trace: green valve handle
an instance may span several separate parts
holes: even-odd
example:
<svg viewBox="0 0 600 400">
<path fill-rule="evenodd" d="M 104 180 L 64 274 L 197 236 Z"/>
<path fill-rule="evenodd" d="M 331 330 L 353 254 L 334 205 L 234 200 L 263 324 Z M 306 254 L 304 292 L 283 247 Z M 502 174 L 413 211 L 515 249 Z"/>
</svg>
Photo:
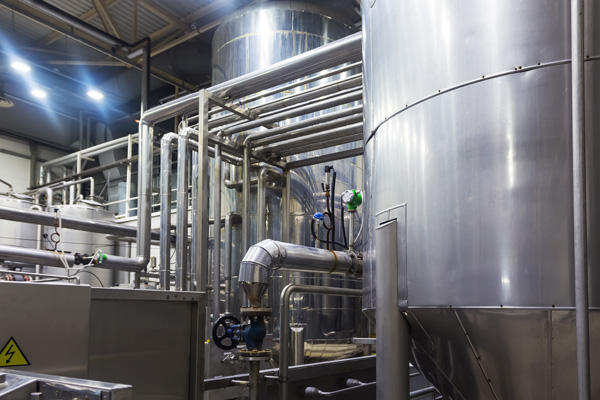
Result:
<svg viewBox="0 0 600 400">
<path fill-rule="evenodd" d="M 361 205 L 363 201 L 362 192 L 354 189 L 350 190 L 347 190 L 342 193 L 342 200 L 347 206 L 348 211 L 353 211 L 357 209 L 357 207 Z"/>
<path fill-rule="evenodd" d="M 105 253 L 101 252 L 99 252 L 98 257 L 98 262 L 101 263 L 102 263 L 102 262 L 107 260 L 107 255 Z"/>
</svg>

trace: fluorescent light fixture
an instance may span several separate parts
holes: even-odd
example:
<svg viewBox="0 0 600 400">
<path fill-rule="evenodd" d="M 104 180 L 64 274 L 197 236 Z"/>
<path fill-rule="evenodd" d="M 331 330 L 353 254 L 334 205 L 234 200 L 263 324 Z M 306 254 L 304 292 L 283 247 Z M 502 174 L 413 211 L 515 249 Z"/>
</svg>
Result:
<svg viewBox="0 0 600 400">
<path fill-rule="evenodd" d="M 42 99 L 46 97 L 47 95 L 47 94 L 44 90 L 40 89 L 33 89 L 31 92 L 31 94 L 35 97 Z"/>
<path fill-rule="evenodd" d="M 87 93 L 88 96 L 93 99 L 98 101 L 103 99 L 104 97 L 103 93 L 100 91 L 96 89 L 89 89 Z"/>
<path fill-rule="evenodd" d="M 11 63 L 11 67 L 17 71 L 22 73 L 30 71 L 31 68 L 30 67 L 27 63 L 21 60 L 15 60 Z"/>
</svg>

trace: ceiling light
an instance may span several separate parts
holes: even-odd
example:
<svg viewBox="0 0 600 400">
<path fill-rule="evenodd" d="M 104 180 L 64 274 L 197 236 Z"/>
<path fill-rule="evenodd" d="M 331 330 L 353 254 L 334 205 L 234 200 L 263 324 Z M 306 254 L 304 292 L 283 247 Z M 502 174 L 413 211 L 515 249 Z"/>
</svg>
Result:
<svg viewBox="0 0 600 400">
<path fill-rule="evenodd" d="M 98 90 L 94 89 L 89 89 L 87 93 L 87 95 L 91 98 L 95 100 L 102 100 L 104 97 L 103 93 Z"/>
<path fill-rule="evenodd" d="M 16 60 L 11 63 L 11 67 L 17 71 L 20 72 L 26 72 L 30 71 L 31 68 L 30 67 L 26 62 L 20 60 Z"/>
<path fill-rule="evenodd" d="M 46 97 L 47 95 L 47 94 L 44 90 L 38 89 L 33 89 L 31 92 L 31 94 L 35 97 L 42 99 Z"/>
</svg>

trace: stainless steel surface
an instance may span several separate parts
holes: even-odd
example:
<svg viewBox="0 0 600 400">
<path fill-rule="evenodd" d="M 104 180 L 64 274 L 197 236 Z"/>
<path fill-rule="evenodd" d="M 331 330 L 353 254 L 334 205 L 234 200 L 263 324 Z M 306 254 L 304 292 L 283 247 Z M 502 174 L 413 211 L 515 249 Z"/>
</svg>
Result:
<svg viewBox="0 0 600 400">
<path fill-rule="evenodd" d="M 260 283 L 267 283 L 266 279 L 271 276 L 274 271 L 280 269 L 301 272 L 311 272 L 328 274 L 361 276 L 362 262 L 354 253 L 321 249 L 266 239 L 252 246 L 242 260 L 239 276 L 240 282 Z"/>
<path fill-rule="evenodd" d="M 114 242 L 108 240 L 104 234 L 100 233 L 88 232 L 70 229 L 65 229 L 63 224 L 62 233 L 59 229 L 60 237 L 60 245 L 58 248 L 72 253 L 76 253 L 92 255 L 99 249 L 110 258 L 114 251 Z M 52 208 L 59 209 L 61 221 L 63 216 L 78 221 L 98 221 L 98 224 L 106 223 L 114 224 L 114 215 L 111 213 L 99 207 L 95 207 L 85 204 L 76 204 L 72 205 L 57 205 Z M 84 268 L 78 275 L 81 277 L 81 283 L 93 286 L 102 286 L 107 287 L 113 285 L 113 271 L 104 268 L 92 267 Z M 44 272 L 55 274 L 65 275 L 66 273 L 64 266 L 49 266 L 43 268 Z M 46 232 L 50 237 L 55 231 L 55 227 L 47 227 Z M 45 245 L 47 250 L 50 246 L 48 241 Z"/>
<path fill-rule="evenodd" d="M 222 181 L 223 179 L 221 171 L 222 162 L 221 159 L 221 150 L 219 145 L 215 145 L 215 149 L 213 183 L 213 218 L 214 222 L 213 229 L 213 235 L 214 241 L 212 270 L 213 278 L 213 320 L 216 320 L 220 315 L 220 293 L 221 271 L 221 215 Z"/>
<path fill-rule="evenodd" d="M 357 289 L 351 289 L 331 287 L 325 287 L 302 285 L 288 284 L 282 291 L 280 297 L 280 315 L 282 328 L 280 334 L 279 374 L 279 400 L 289 400 L 288 376 L 289 360 L 290 329 L 289 328 L 289 313 L 291 296 L 295 293 L 318 294 L 332 296 L 362 297 L 362 291 Z"/>
<path fill-rule="evenodd" d="M 571 0 L 571 73 L 572 111 L 573 205 L 573 233 L 574 259 L 573 263 L 575 287 L 577 354 L 578 384 L 578 399 L 583 400 L 591 399 L 590 382 L 590 369 L 588 299 L 588 255 L 587 244 L 588 240 L 586 198 L 587 194 L 586 181 L 585 101 L 585 69 L 584 65 L 585 55 L 584 40 L 585 28 L 585 9 L 583 0 Z"/>
<path fill-rule="evenodd" d="M 173 132 L 165 134 L 161 139 L 160 166 L 160 197 L 161 201 L 160 206 L 161 213 L 160 220 L 160 278 L 159 276 L 160 287 L 165 290 L 170 290 L 171 244 L 171 218 L 172 210 L 171 206 L 172 178 L 172 142 L 179 136 Z"/>
<path fill-rule="evenodd" d="M 201 399 L 202 395 L 197 392 L 203 377 L 203 366 L 205 306 L 206 294 L 194 292 L 174 292 L 142 290 L 95 289 L 91 293 L 89 365 L 89 378 L 107 381 L 115 381 L 132 385 L 134 399 Z"/>
<path fill-rule="evenodd" d="M 66 284 L 55 284 L 51 285 L 32 283 L 0 282 L 0 313 L 2 320 L 0 327 L 0 346 L 4 346 L 12 336 L 30 365 L 13 367 L 10 369 L 43 373 L 47 373 L 80 378 L 87 378 L 88 368 L 88 354 L 90 311 L 90 287 Z"/>
<path fill-rule="evenodd" d="M 290 365 L 299 365 L 304 364 L 304 335 L 306 324 L 302 323 L 290 323 L 291 338 L 290 342 L 291 348 L 291 360 Z"/>
<path fill-rule="evenodd" d="M 61 280 L 74 281 L 75 284 L 80 285 L 81 281 L 80 277 L 75 275 L 71 276 L 61 275 L 57 275 L 42 273 L 36 273 L 21 271 L 16 271 L 10 270 L 0 269 L 0 278 L 4 274 L 10 275 L 14 275 L 29 276 L 39 278 L 50 278 L 56 280 Z"/>
<path fill-rule="evenodd" d="M 188 224 L 189 204 L 188 200 L 189 182 L 189 161 L 191 157 L 189 142 L 189 138 L 192 133 L 191 129 L 185 128 L 179 132 L 178 140 L 177 161 L 177 204 L 176 213 L 177 217 L 176 228 L 176 262 L 175 285 L 175 290 L 181 291 L 187 289 L 189 280 L 188 251 Z M 204 242 L 200 241 L 199 243 L 204 246 Z"/>
<path fill-rule="evenodd" d="M 36 234 L 37 229 L 35 225 L 21 223 L 21 220 L 15 218 L 14 220 L 0 220 L 0 244 L 4 245 L 35 248 L 39 238 Z M 5 209 L 7 214 L 12 214 L 15 209 L 30 210 L 36 205 L 32 201 L 24 200 L 2 195 L 0 198 L 0 209 Z"/>
<path fill-rule="evenodd" d="M 575 307 L 572 151 L 571 138 L 570 3 L 550 4 L 542 1 L 518 2 L 491 1 L 484 3 L 468 0 L 443 3 L 432 1 L 398 2 L 379 0 L 370 7 L 363 7 L 364 37 L 365 124 L 366 206 L 370 215 L 365 228 L 366 239 L 372 244 L 377 212 L 406 203 L 408 302 L 410 309 L 432 308 L 421 313 L 448 313 L 448 307 L 472 309 L 478 317 L 465 327 L 481 360 L 477 361 L 454 315 L 418 320 L 431 337 L 434 331 L 436 349 L 426 341 L 412 350 L 420 367 L 446 397 L 462 399 L 494 399 L 485 375 L 489 376 L 497 398 L 544 398 L 575 398 L 576 378 L 568 381 L 547 376 L 555 368 L 575 368 L 574 360 L 548 358 L 548 351 L 557 347 L 552 341 L 545 309 Z M 586 113 L 586 177 L 589 244 L 597 240 L 600 214 L 588 204 L 596 204 L 599 184 L 596 129 L 599 123 L 598 113 Z M 585 41 L 586 109 L 594 109 L 597 105 L 599 67 L 598 2 L 586 1 Z M 600 301 L 597 246 L 589 246 L 589 306 L 598 308 Z M 374 243 L 365 254 L 365 294 L 374 295 L 373 275 Z M 507 327 L 536 322 L 540 327 L 518 334 Z M 486 337 L 491 341 L 483 354 L 479 344 Z M 575 337 L 574 319 L 564 326 Z M 599 332 L 590 330 L 592 348 Z M 453 348 L 461 340 L 461 353 Z M 365 297 L 371 311 L 375 304 Z M 592 383 L 596 368 L 592 362 Z M 518 336 L 527 345 L 512 339 Z M 591 395 L 600 393 L 594 386 Z"/>
<path fill-rule="evenodd" d="M 290 388 L 289 395 L 289 400 L 300 400 L 305 398 L 303 389 L 309 386 L 317 386 L 326 390 L 334 390 L 339 387 L 340 382 L 344 382 L 350 377 L 365 382 L 372 382 L 375 378 L 375 355 L 344 360 L 329 361 L 295 366 L 290 366 L 288 384 Z M 233 386 L 232 381 L 248 381 L 248 373 L 237 375 L 211 378 L 206 380 L 209 399 L 231 399 L 240 397 L 239 386 Z M 279 384 L 276 378 L 277 369 L 260 370 L 264 376 L 269 377 L 264 383 L 267 387 L 267 394 L 264 399 L 278 399 L 278 388 Z M 343 397 L 346 400 L 358 400 L 368 398 L 374 398 L 375 394 L 374 388 L 370 386 Z"/>
<path fill-rule="evenodd" d="M 377 334 L 377 398 L 383 400 L 407 400 L 409 396 L 408 346 L 409 330 L 398 306 L 399 302 L 398 283 L 399 282 L 401 259 L 406 256 L 399 243 L 405 239 L 403 233 L 405 228 L 404 221 L 400 219 L 387 222 L 377 227 L 375 232 L 377 261 L 378 270 L 376 276 L 377 294 L 378 298 L 376 330 Z"/>
<path fill-rule="evenodd" d="M 208 123 L 207 119 L 209 106 L 209 94 L 205 91 L 200 91 L 198 106 L 199 117 L 198 132 L 198 171 L 197 186 L 198 194 L 209 193 L 209 181 L 208 144 Z M 195 233 L 200 250 L 196 252 L 196 290 L 205 291 L 208 280 L 208 267 L 209 263 L 208 256 L 208 233 L 209 201 L 199 201 L 200 208 L 197 212 L 197 225 Z"/>
<path fill-rule="evenodd" d="M 132 399 L 132 389 L 130 385 L 115 384 L 84 379 L 70 378 L 66 377 L 5 369 L 0 369 L 0 372 L 6 379 L 7 386 L 0 385 L 0 399 L 6 400 L 51 399 L 75 399 L 84 398 L 90 400 L 128 400 Z"/>
</svg>

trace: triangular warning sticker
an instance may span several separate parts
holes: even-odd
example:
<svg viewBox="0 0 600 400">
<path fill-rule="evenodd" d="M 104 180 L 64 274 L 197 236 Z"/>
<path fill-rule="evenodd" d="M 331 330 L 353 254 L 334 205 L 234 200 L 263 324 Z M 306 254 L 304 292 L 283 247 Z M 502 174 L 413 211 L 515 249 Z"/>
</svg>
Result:
<svg viewBox="0 0 600 400">
<path fill-rule="evenodd" d="M 25 366 L 30 365 L 30 364 L 22 350 L 21 350 L 12 336 L 0 352 L 0 367 Z"/>
</svg>

